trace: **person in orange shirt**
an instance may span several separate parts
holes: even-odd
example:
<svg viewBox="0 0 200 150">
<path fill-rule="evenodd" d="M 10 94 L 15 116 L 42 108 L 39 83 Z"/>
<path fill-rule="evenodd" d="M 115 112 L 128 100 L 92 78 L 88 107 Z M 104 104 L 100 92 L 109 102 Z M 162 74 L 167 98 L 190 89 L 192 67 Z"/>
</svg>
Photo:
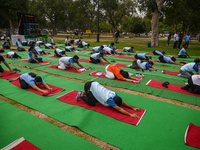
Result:
<svg viewBox="0 0 200 150">
<path fill-rule="evenodd" d="M 113 64 L 111 64 L 109 65 L 105 68 L 106 73 L 105 76 L 110 79 L 116 79 L 114 78 L 127 81 L 134 81 L 130 79 L 140 80 L 137 78 L 129 76 L 129 73 L 128 72 L 123 70 L 117 66 Z"/>
</svg>

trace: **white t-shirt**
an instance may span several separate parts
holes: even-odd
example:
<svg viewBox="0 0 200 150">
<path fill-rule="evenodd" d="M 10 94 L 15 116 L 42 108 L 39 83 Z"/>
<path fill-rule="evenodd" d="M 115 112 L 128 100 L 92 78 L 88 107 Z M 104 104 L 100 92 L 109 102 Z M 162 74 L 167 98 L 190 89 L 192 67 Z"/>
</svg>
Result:
<svg viewBox="0 0 200 150">
<path fill-rule="evenodd" d="M 65 43 L 69 44 L 70 41 L 71 40 L 66 38 L 65 41 Z"/>
<path fill-rule="evenodd" d="M 175 33 L 174 36 L 174 41 L 179 41 L 179 37 L 178 34 Z"/>
<path fill-rule="evenodd" d="M 192 75 L 192 80 L 194 85 L 196 85 L 200 86 L 200 75 Z"/>
<path fill-rule="evenodd" d="M 111 53 L 112 49 L 108 47 L 105 47 L 102 49 L 109 53 Z"/>
</svg>

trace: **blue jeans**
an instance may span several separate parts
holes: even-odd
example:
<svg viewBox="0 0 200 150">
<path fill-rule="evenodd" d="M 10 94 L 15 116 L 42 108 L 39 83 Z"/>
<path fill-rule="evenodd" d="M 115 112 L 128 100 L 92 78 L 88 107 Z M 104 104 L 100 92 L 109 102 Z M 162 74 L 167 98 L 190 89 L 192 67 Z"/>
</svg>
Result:
<svg viewBox="0 0 200 150">
<path fill-rule="evenodd" d="M 177 48 L 178 41 L 175 41 L 174 44 L 173 48 Z"/>
</svg>

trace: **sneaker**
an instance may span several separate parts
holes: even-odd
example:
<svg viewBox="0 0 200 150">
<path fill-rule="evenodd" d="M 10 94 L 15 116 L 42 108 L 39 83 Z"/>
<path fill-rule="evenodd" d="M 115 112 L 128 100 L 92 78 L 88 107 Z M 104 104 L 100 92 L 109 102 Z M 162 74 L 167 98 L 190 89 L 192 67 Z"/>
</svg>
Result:
<svg viewBox="0 0 200 150">
<path fill-rule="evenodd" d="M 132 76 L 133 74 L 134 73 L 128 72 L 129 76 Z"/>
<path fill-rule="evenodd" d="M 143 78 L 144 76 L 144 75 L 140 73 L 136 73 L 136 76 L 140 78 Z"/>
<path fill-rule="evenodd" d="M 76 100 L 77 102 L 80 97 L 81 99 L 81 91 L 79 92 L 78 93 L 76 97 Z"/>
<path fill-rule="evenodd" d="M 82 89 L 80 92 L 81 95 L 84 95 L 84 91 Z"/>
</svg>

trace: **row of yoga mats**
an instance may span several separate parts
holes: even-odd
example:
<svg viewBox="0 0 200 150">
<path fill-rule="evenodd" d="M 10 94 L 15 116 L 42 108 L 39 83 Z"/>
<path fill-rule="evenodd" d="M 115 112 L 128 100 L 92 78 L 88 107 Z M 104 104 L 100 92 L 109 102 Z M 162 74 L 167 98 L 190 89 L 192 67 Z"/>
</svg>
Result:
<svg viewBox="0 0 200 150">
<path fill-rule="evenodd" d="M 192 123 L 200 127 L 199 121 L 200 123 L 200 111 L 187 108 L 143 97 L 122 92 L 115 92 L 125 101 L 131 105 L 141 108 L 146 110 L 146 114 L 143 117 L 139 125 L 135 126 L 131 124 L 125 123 L 107 116 L 101 113 L 78 106 L 65 103 L 55 99 L 71 91 L 75 90 L 79 91 L 83 89 L 84 84 L 69 80 L 59 78 L 46 74 L 36 73 L 41 76 L 42 76 L 46 83 L 65 89 L 66 90 L 57 94 L 47 97 L 38 95 L 29 91 L 24 90 L 19 88 L 12 84 L 8 80 L 0 79 L 1 84 L 7 86 L 0 86 L 0 90 L 3 95 L 20 103 L 34 109 L 39 111 L 49 116 L 67 124 L 73 126 L 77 126 L 83 131 L 99 139 L 122 149 L 159 149 L 196 149 L 193 147 L 187 146 L 184 142 L 184 138 L 185 132 L 189 124 Z M 22 69 L 22 73 L 28 70 Z M 16 139 L 12 139 L 10 142 L 14 141 Z M 6 89 L 12 89 L 12 92 L 9 90 Z"/>
</svg>

